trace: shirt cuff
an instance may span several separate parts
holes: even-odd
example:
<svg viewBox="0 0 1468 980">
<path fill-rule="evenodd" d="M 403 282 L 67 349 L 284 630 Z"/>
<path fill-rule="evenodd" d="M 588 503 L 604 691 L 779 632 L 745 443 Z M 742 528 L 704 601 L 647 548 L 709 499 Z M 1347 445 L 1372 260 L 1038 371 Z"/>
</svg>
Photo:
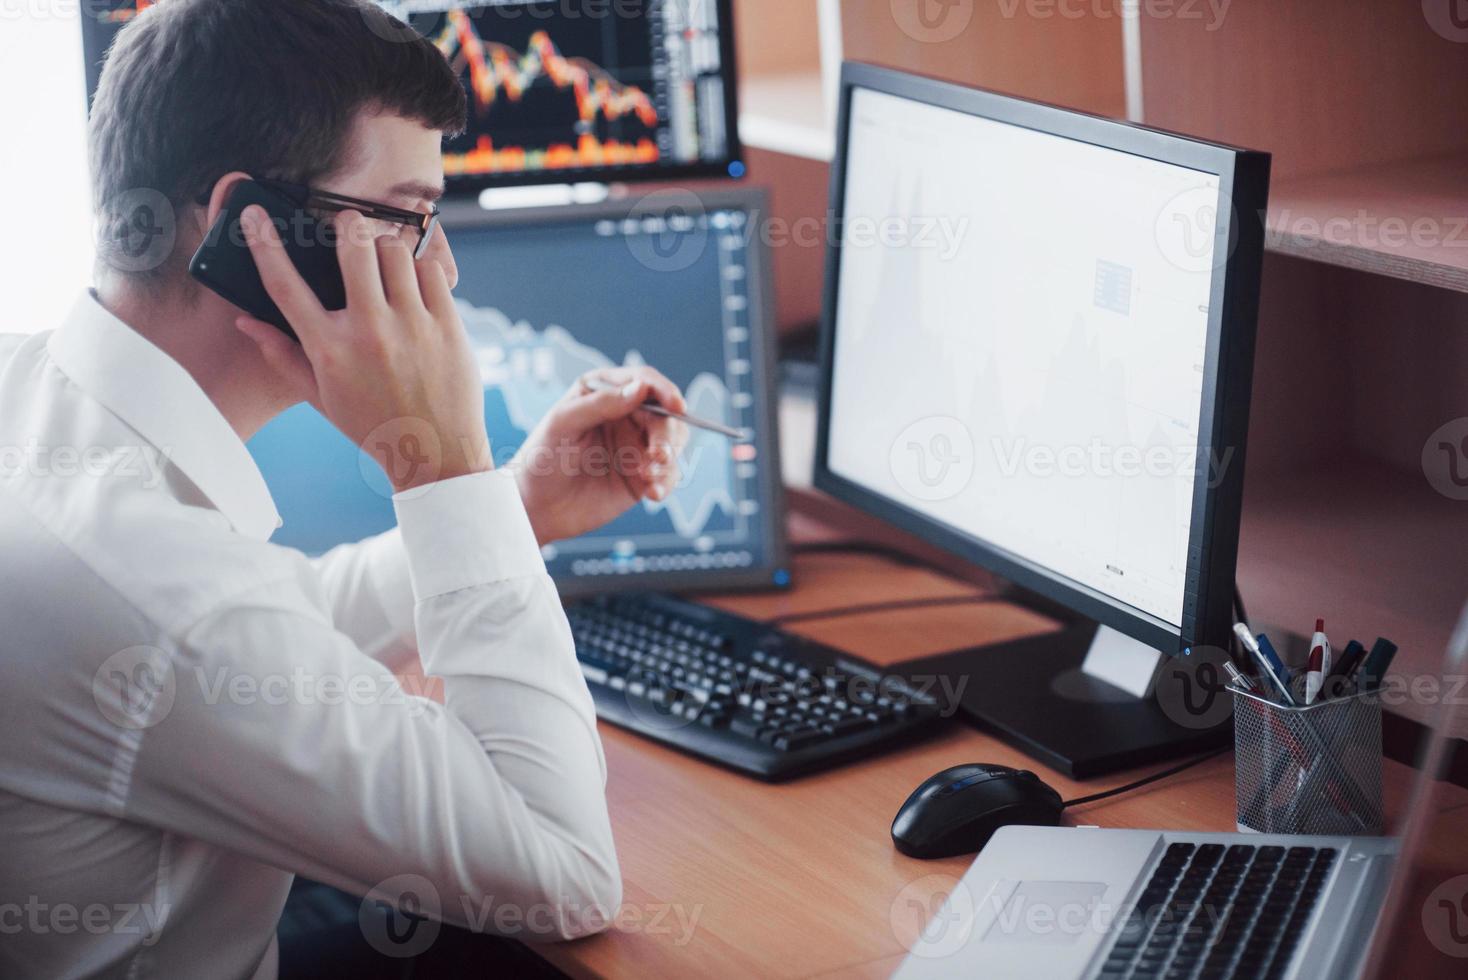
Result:
<svg viewBox="0 0 1468 980">
<path fill-rule="evenodd" d="M 512 472 L 505 469 L 449 479 L 394 495 L 393 501 L 406 552 L 414 595 L 418 601 L 490 583 L 545 574 L 545 566 Z"/>
<path fill-rule="evenodd" d="M 409 570 L 407 555 L 400 530 L 396 528 L 363 542 L 374 596 L 385 617 L 391 632 L 396 636 L 412 636 L 415 624 L 414 615 L 415 597 Z"/>
</svg>

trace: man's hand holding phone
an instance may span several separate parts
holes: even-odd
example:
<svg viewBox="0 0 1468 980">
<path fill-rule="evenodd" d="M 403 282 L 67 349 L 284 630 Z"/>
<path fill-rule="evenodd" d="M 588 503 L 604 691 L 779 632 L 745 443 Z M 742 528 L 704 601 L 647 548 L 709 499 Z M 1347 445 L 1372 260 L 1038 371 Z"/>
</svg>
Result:
<svg viewBox="0 0 1468 980">
<path fill-rule="evenodd" d="M 258 346 L 266 360 L 329 420 L 382 466 L 396 492 L 494 468 L 484 421 L 482 384 L 443 268 L 436 260 L 414 261 L 409 245 L 395 236 L 375 237 L 365 218 L 350 210 L 336 217 L 338 255 L 347 296 L 346 308 L 328 312 L 296 270 L 265 210 L 252 205 L 241 217 L 246 239 L 266 289 L 300 339 L 299 345 L 270 324 L 243 315 L 235 322 Z"/>
</svg>

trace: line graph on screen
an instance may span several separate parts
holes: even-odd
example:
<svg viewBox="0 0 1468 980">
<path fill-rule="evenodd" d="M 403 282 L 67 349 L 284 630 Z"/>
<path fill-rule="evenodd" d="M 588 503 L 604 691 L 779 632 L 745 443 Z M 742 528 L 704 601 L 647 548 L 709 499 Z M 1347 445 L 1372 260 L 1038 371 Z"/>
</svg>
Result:
<svg viewBox="0 0 1468 980">
<path fill-rule="evenodd" d="M 487 392 L 496 390 L 503 399 L 510 424 L 522 432 L 530 432 L 578 377 L 593 369 L 644 363 L 640 352 L 631 349 L 617 362 L 602 351 L 579 341 L 568 331 L 554 324 L 539 329 L 526 322 L 513 320 L 500 309 L 475 306 L 461 299 L 457 303 Z M 681 460 L 683 472 L 680 482 L 665 502 L 644 500 L 640 508 L 649 519 L 664 513 L 678 539 L 693 540 L 705 535 L 719 538 L 713 523 L 744 523 L 736 498 L 733 449 L 723 436 L 694 429 Z M 730 391 L 723 378 L 709 372 L 699 372 L 684 387 L 691 415 L 730 423 Z"/>
<path fill-rule="evenodd" d="M 620 81 L 613 73 L 590 59 L 565 54 L 549 32 L 541 29 L 530 35 L 524 51 L 482 36 L 479 26 L 466 10 L 447 10 L 441 28 L 428 36 L 466 81 L 478 134 L 471 148 L 444 154 L 447 175 L 494 173 L 507 170 L 563 169 L 595 166 L 657 163 L 660 153 L 653 135 L 661 119 L 651 96 L 641 87 Z M 529 131 L 524 142 L 498 145 L 486 131 L 494 120 L 533 110 L 542 138 L 532 145 Z"/>
</svg>

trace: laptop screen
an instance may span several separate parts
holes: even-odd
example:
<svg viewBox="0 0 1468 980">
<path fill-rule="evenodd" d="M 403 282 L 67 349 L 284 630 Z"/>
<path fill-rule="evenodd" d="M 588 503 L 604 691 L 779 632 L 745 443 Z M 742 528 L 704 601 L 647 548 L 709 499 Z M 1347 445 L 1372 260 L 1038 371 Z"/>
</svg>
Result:
<svg viewBox="0 0 1468 980">
<path fill-rule="evenodd" d="M 1413 685 L 1413 696 L 1435 701 L 1432 728 L 1423 750 L 1418 777 L 1409 802 L 1394 830 L 1403 841 L 1385 906 L 1373 935 L 1369 955 L 1361 973 L 1362 977 L 1425 980 L 1468 976 L 1468 860 L 1464 857 L 1468 838 L 1468 789 L 1453 781 L 1455 754 L 1462 758 L 1460 735 L 1468 729 L 1468 612 L 1466 608 L 1453 637 L 1441 674 Z M 1458 769 L 1468 760 L 1459 758 Z"/>
</svg>

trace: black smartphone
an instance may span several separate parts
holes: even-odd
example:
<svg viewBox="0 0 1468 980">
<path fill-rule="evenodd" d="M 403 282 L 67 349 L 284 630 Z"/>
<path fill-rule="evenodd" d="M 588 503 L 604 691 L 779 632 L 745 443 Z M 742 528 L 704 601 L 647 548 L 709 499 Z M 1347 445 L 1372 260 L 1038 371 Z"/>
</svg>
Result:
<svg viewBox="0 0 1468 980">
<path fill-rule="evenodd" d="M 235 188 L 225 208 L 190 261 L 189 272 L 194 279 L 259 320 L 272 324 L 294 339 L 297 335 L 265 289 L 239 221 L 245 207 L 260 205 L 270 217 L 294 265 L 327 310 L 340 310 L 346 307 L 346 295 L 338 261 L 334 228 L 307 212 L 301 203 L 282 191 L 254 181 L 244 181 Z"/>
</svg>

